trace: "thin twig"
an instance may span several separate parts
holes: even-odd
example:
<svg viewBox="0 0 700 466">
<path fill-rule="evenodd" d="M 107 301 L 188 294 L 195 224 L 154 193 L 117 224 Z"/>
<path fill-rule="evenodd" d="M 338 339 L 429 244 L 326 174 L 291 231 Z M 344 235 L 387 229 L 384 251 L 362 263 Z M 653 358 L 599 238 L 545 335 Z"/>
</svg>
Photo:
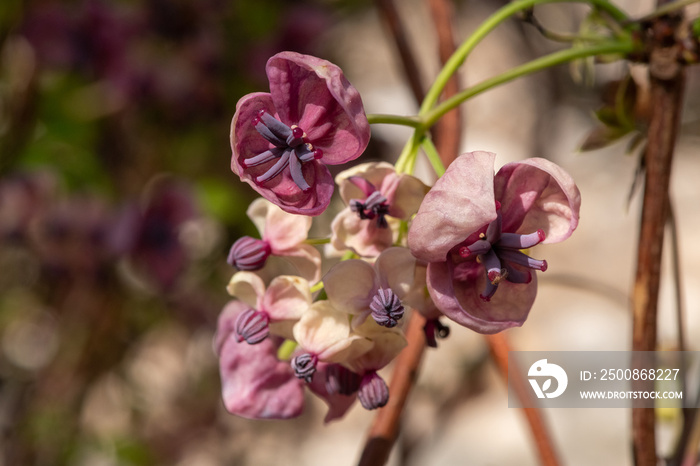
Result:
<svg viewBox="0 0 700 466">
<path fill-rule="evenodd" d="M 445 114 L 433 129 L 433 137 L 444 166 L 446 167 L 457 157 L 461 143 L 462 109 L 458 107 Z M 452 20 L 454 16 L 454 8 L 449 0 L 428 0 L 428 5 L 434 22 L 438 40 L 438 51 L 440 62 L 443 66 L 455 51 L 455 47 Z M 456 94 L 459 90 L 459 73 L 454 73 L 445 87 L 444 97 L 448 98 Z"/>
<path fill-rule="evenodd" d="M 520 370 L 514 367 L 515 362 L 511 359 L 509 368 L 508 352 L 512 350 L 505 333 L 494 334 L 486 337 L 492 357 L 496 363 L 505 381 L 510 380 L 510 384 L 522 406 L 534 406 L 531 387 L 527 383 Z M 528 424 L 534 440 L 543 466 L 556 466 L 560 463 L 544 420 L 538 408 L 521 408 Z"/>
<path fill-rule="evenodd" d="M 652 106 L 655 110 L 650 121 L 647 150 L 645 156 L 646 167 L 642 214 L 637 257 L 637 268 L 633 296 L 633 337 L 632 350 L 637 351 L 655 351 L 657 341 L 657 308 L 659 292 L 660 273 L 664 234 L 664 227 L 668 215 L 670 174 L 676 137 L 678 133 L 685 72 L 680 65 L 673 74 L 659 75 L 655 70 L 668 70 L 664 63 L 655 63 L 653 51 L 650 67 Z M 653 409 L 632 408 L 633 452 L 636 465 L 652 466 L 657 463 L 655 440 L 655 414 Z M 666 17 L 660 17 L 652 26 L 653 47 L 661 48 L 668 40 L 669 31 L 673 35 L 674 25 L 668 22 Z"/>
<path fill-rule="evenodd" d="M 418 369 L 426 345 L 424 331 L 425 319 L 417 312 L 413 312 L 405 330 L 408 346 L 404 348 L 395 361 L 394 370 L 389 386 L 389 403 L 384 407 L 379 409 L 369 432 L 358 466 L 376 466 L 385 464 L 388 458 L 399 431 L 400 417 L 411 389 L 418 375 Z"/>
<path fill-rule="evenodd" d="M 393 0 L 375 0 L 376 5 L 382 18 L 389 29 L 393 38 L 401 59 L 401 64 L 404 70 L 404 75 L 408 82 L 415 99 L 419 102 L 423 100 L 425 93 L 420 79 L 419 68 L 410 47 L 409 42 Z"/>
</svg>

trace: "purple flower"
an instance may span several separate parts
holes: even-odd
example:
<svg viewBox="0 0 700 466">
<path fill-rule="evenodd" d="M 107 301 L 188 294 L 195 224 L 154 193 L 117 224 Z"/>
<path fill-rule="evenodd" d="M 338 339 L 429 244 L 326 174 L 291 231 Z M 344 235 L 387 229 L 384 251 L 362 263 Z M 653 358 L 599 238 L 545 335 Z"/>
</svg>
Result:
<svg viewBox="0 0 700 466">
<path fill-rule="evenodd" d="M 455 322 L 481 333 L 496 333 L 508 328 L 522 325 L 534 301 L 536 293 L 536 277 L 532 270 L 547 270 L 546 261 L 532 259 L 521 251 L 540 243 L 556 243 L 569 237 L 579 222 L 580 194 L 572 178 L 557 165 L 545 159 L 534 158 L 504 165 L 494 177 L 494 153 L 474 152 L 459 156 L 426 196 L 411 226 L 408 237 L 409 248 L 418 259 L 428 262 L 427 277 L 428 290 L 437 308 Z"/>
<path fill-rule="evenodd" d="M 334 188 L 332 176 L 325 165 L 343 164 L 359 157 L 366 148 L 371 134 L 359 93 L 345 78 L 340 68 L 322 59 L 292 52 L 282 52 L 270 58 L 267 63 L 266 70 L 270 85 L 270 93 L 251 93 L 238 102 L 231 129 L 232 170 L 264 197 L 288 212 L 313 216 L 322 213 L 328 205 Z"/>
<path fill-rule="evenodd" d="M 288 362 L 277 360 L 277 347 L 271 339 L 267 339 L 254 346 L 239 340 L 234 329 L 239 315 L 247 309 L 247 305 L 239 301 L 233 301 L 228 303 L 220 315 L 213 348 L 220 359 L 220 372 L 224 405 L 229 412 L 250 419 L 286 419 L 298 416 L 302 412 L 304 401 L 303 383 L 296 378 Z"/>
<path fill-rule="evenodd" d="M 373 162 L 356 166 L 340 173 L 336 178 L 341 197 L 348 206 L 338 214 L 331 225 L 332 231 L 331 245 L 339 250 L 351 249 L 360 256 L 375 257 L 395 243 L 399 233 L 399 220 L 408 221 L 417 211 L 424 196 L 428 189 L 419 179 L 407 174 L 397 174 L 393 166 L 384 162 Z"/>
</svg>

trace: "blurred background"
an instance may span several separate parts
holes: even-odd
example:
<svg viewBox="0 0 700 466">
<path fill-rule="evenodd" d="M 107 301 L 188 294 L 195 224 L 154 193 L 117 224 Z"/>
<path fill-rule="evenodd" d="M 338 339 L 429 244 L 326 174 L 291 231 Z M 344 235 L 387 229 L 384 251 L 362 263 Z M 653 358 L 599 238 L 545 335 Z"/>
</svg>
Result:
<svg viewBox="0 0 700 466">
<path fill-rule="evenodd" d="M 355 406 L 345 419 L 324 427 L 325 406 L 310 396 L 303 416 L 291 421 L 249 421 L 226 414 L 221 402 L 217 362 L 211 347 L 218 313 L 228 298 L 224 287 L 234 270 L 224 262 L 229 246 L 239 236 L 257 234 L 244 213 L 255 192 L 230 172 L 229 128 L 237 100 L 248 92 L 268 90 L 264 69 L 267 58 L 282 49 L 314 54 L 337 63 L 361 93 L 368 113 L 412 114 L 417 110 L 390 36 L 372 1 L 190 0 L 3 0 L 0 4 L 0 433 L 0 465 L 140 466 L 145 465 L 354 465 L 373 415 Z M 596 152 L 580 153 L 577 149 L 597 127 L 593 112 L 604 104 L 605 91 L 631 72 L 625 64 L 600 65 L 579 63 L 522 79 L 474 99 L 465 106 L 461 150 L 488 150 L 498 153 L 497 165 L 531 156 L 549 157 L 571 172 L 584 196 L 580 229 L 564 244 L 537 248 L 535 257 L 547 259 L 551 267 L 541 276 L 539 297 L 524 328 L 508 331 L 519 350 L 626 350 L 630 343 L 629 291 L 634 272 L 639 200 L 630 194 L 640 156 L 624 153 L 631 136 Z M 420 378 L 405 413 L 405 427 L 390 463 L 413 465 L 519 465 L 538 464 L 526 426 L 518 411 L 507 407 L 507 393 L 480 336 L 452 324 L 452 336 L 426 355 Z M 690 72 L 682 133 L 672 182 L 679 228 L 688 340 L 695 345 L 700 319 L 698 230 L 698 72 Z M 545 412 L 566 464 L 629 465 L 629 412 L 622 410 L 559 410 Z M 556 48 L 527 24 L 511 20 L 480 44 L 459 75 L 464 87 Z M 438 70 L 437 43 L 425 1 L 396 2 L 421 68 L 421 80 L 426 86 Z M 378 126 L 362 162 L 378 159 L 394 161 L 410 133 L 401 128 Z M 503 2 L 464 0 L 455 2 L 454 27 L 459 42 Z M 675 306 L 669 263 L 665 261 L 660 342 L 667 349 L 675 348 Z M 575 32 L 587 9 L 569 5 L 543 7 L 540 20 L 559 32 Z M 664 412 L 660 443 L 667 451 L 678 423 L 678 412 Z M 324 236 L 339 200 L 314 223 L 314 235 Z M 652 2 L 627 1 L 620 5 L 635 17 L 650 11 Z M 631 69 L 643 90 L 644 69 Z M 431 181 L 429 168 L 419 166 L 423 179 Z"/>
</svg>

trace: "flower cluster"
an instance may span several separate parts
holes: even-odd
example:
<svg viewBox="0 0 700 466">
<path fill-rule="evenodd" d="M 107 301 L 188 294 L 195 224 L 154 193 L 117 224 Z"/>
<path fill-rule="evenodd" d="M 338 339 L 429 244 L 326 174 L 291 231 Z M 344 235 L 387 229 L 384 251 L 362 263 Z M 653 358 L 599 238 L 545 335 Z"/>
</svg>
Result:
<svg viewBox="0 0 700 466">
<path fill-rule="evenodd" d="M 249 418 L 287 418 L 299 415 L 303 408 L 305 386 L 329 405 L 326 421 L 341 417 L 356 399 L 368 410 L 386 405 L 390 391 L 378 371 L 391 362 L 407 343 L 402 328 L 406 313 L 417 311 L 426 317 L 425 336 L 430 347 L 449 332 L 440 319 L 444 317 L 481 333 L 494 333 L 523 323 L 534 301 L 537 283 L 535 270 L 546 271 L 548 262 L 531 258 L 526 251 L 537 244 L 564 241 L 577 227 L 580 195 L 571 177 L 552 162 L 538 158 L 507 164 L 494 174 L 495 153 L 473 152 L 460 155 L 431 189 L 410 174 L 397 172 L 393 165 L 383 162 L 362 163 L 338 174 L 334 184 L 325 165 L 345 163 L 362 155 L 369 139 L 369 126 L 358 94 L 335 65 L 314 57 L 284 51 L 268 60 L 269 93 L 254 93 L 240 99 L 231 128 L 232 170 L 265 198 L 253 201 L 247 213 L 260 232 L 260 238 L 241 237 L 231 247 L 227 263 L 237 269 L 227 288 L 232 298 L 219 317 L 214 349 L 219 357 L 225 407 L 232 413 Z M 313 218 L 327 208 L 336 183 L 345 206 L 332 221 L 328 248 L 345 254 L 321 277 L 322 256 L 307 239 Z"/>
</svg>

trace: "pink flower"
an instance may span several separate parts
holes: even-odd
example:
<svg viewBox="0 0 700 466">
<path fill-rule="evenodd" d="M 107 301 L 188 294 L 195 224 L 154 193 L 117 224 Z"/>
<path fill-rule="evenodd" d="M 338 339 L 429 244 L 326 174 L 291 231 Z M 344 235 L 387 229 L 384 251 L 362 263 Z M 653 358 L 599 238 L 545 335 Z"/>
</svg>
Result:
<svg viewBox="0 0 700 466">
<path fill-rule="evenodd" d="M 300 277 L 290 276 L 279 276 L 273 279 L 266 288 L 261 278 L 251 272 L 237 272 L 231 279 L 227 287 L 228 292 L 246 305 L 246 309 L 241 312 L 235 322 L 234 331 L 236 337 L 239 342 L 244 340 L 250 344 L 257 344 L 266 339 L 270 333 L 280 336 L 291 338 L 292 334 L 292 326 L 300 319 L 302 315 L 311 305 L 311 294 L 308 282 Z"/>
<path fill-rule="evenodd" d="M 536 296 L 536 277 L 530 270 L 547 270 L 546 261 L 532 259 L 521 251 L 541 243 L 556 243 L 569 237 L 579 223 L 580 193 L 573 180 L 563 169 L 548 160 L 536 158 L 504 165 L 494 177 L 494 154 L 487 152 L 470 152 L 456 159 L 427 195 L 409 230 L 408 243 L 412 252 L 418 259 L 428 262 L 427 283 L 430 294 L 437 308 L 453 321 L 481 333 L 494 333 L 523 324 Z"/>
<path fill-rule="evenodd" d="M 334 265 L 324 277 L 323 281 L 328 300 L 334 308 L 353 316 L 352 327 L 357 329 L 371 315 L 376 322 L 385 327 L 395 327 L 404 314 L 404 307 L 401 300 L 408 295 L 414 281 L 416 260 L 406 248 L 392 247 L 381 253 L 373 265 L 358 259 L 347 260 Z"/>
<path fill-rule="evenodd" d="M 292 52 L 282 52 L 270 58 L 267 63 L 266 70 L 270 85 L 270 93 L 252 93 L 240 99 L 231 125 L 232 170 L 264 197 L 287 212 L 313 216 L 322 213 L 328 205 L 334 188 L 332 177 L 325 165 L 343 164 L 359 157 L 366 148 L 370 135 L 370 130 L 359 93 L 345 78 L 339 67 L 325 60 Z"/>
<path fill-rule="evenodd" d="M 336 216 L 331 226 L 332 234 L 331 244 L 338 250 L 351 249 L 360 256 L 375 257 L 395 243 L 398 235 L 398 220 L 408 221 L 412 215 L 416 213 L 428 189 L 421 181 L 410 175 L 396 173 L 393 165 L 383 162 L 374 162 L 359 165 L 340 173 L 336 178 L 336 182 L 339 186 L 341 196 L 348 206 Z"/>
<path fill-rule="evenodd" d="M 286 419 L 298 416 L 302 412 L 304 400 L 303 382 L 297 379 L 287 361 L 279 361 L 276 356 L 277 346 L 272 339 L 267 339 L 256 345 L 251 345 L 239 340 L 234 329 L 239 315 L 247 309 L 247 305 L 240 301 L 233 301 L 228 303 L 220 315 L 213 348 L 220 359 L 220 373 L 222 384 L 222 395 L 225 407 L 230 413 L 251 419 Z"/>
<path fill-rule="evenodd" d="M 281 259 L 274 267 L 274 275 L 287 272 L 284 268 L 291 267 L 290 273 L 301 276 L 312 282 L 316 282 L 320 279 L 321 261 L 320 251 L 305 242 L 313 220 L 309 217 L 289 214 L 263 198 L 258 198 L 250 204 L 247 214 L 256 226 L 261 235 L 262 240 L 246 236 L 238 239 L 231 248 L 227 262 L 240 270 L 261 270 L 268 262 L 268 257 L 273 256 Z"/>
</svg>

